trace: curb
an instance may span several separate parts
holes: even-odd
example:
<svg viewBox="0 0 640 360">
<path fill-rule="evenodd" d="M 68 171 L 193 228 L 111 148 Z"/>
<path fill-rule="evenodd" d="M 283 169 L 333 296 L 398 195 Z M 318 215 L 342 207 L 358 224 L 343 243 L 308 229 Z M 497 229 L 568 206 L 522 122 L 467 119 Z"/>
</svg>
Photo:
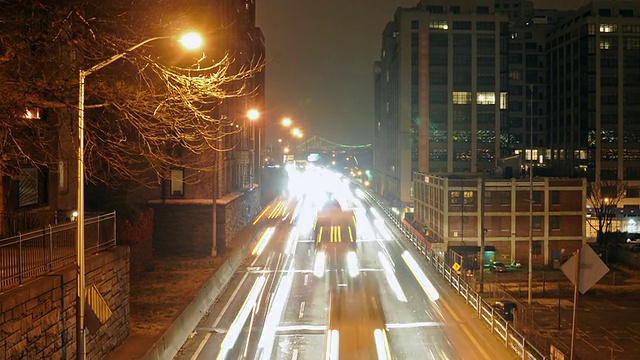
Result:
<svg viewBox="0 0 640 360">
<path fill-rule="evenodd" d="M 143 359 L 148 360 L 155 360 L 172 359 L 177 353 L 201 320 L 203 316 L 209 309 L 211 305 L 222 292 L 233 275 L 242 262 L 248 255 L 248 250 L 255 241 L 255 239 L 244 239 L 242 244 L 239 248 L 235 249 L 229 257 L 219 268 L 215 273 L 200 290 L 191 302 L 175 320 L 173 324 L 167 330 L 153 345 L 146 353 Z M 253 229 L 250 223 L 247 229 Z M 241 232 L 238 236 L 243 236 Z"/>
</svg>

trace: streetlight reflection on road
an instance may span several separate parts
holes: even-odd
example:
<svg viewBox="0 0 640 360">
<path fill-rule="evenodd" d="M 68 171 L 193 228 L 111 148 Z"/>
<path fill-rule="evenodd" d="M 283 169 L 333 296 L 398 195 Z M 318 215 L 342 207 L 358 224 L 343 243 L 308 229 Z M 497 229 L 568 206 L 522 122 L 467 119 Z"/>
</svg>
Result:
<svg viewBox="0 0 640 360">
<path fill-rule="evenodd" d="M 78 139 L 77 162 L 77 222 L 76 243 L 77 289 L 76 304 L 77 308 L 76 315 L 77 347 L 76 357 L 82 359 L 86 358 L 85 315 L 85 299 L 86 295 L 85 291 L 86 287 L 85 280 L 85 243 L 84 234 L 85 230 L 84 189 L 84 146 L 85 80 L 87 76 L 101 69 L 122 58 L 127 54 L 153 41 L 164 39 L 169 39 L 172 37 L 166 36 L 149 38 L 93 66 L 86 70 L 79 70 L 79 89 L 78 110 L 77 133 Z M 202 45 L 203 39 L 197 34 L 192 32 L 185 35 L 177 41 L 188 49 L 194 49 Z"/>
</svg>

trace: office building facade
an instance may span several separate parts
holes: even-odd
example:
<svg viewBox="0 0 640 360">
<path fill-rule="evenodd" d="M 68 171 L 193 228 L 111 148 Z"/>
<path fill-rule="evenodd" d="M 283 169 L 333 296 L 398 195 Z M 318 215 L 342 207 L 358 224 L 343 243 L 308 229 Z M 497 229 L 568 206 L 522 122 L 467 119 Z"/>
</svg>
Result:
<svg viewBox="0 0 640 360">
<path fill-rule="evenodd" d="M 507 52 L 509 28 L 507 15 L 494 12 L 494 1 L 422 1 L 413 9 L 397 9 L 394 20 L 388 24 L 384 32 L 381 58 L 375 65 L 376 122 L 375 126 L 374 187 L 382 196 L 405 203 L 413 200 L 412 178 L 413 172 L 438 173 L 478 172 L 494 168 L 495 159 L 508 154 L 508 148 L 502 138 L 501 127 L 507 120 L 507 79 L 508 71 Z"/>
</svg>

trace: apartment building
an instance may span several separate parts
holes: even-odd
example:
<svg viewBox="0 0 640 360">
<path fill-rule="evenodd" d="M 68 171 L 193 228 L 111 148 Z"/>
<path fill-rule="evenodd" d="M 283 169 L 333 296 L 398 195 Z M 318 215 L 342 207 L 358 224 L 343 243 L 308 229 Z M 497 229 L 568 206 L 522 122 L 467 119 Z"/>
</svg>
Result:
<svg viewBox="0 0 640 360">
<path fill-rule="evenodd" d="M 433 243 L 442 243 L 444 248 L 451 246 L 481 246 L 483 231 L 485 244 L 496 248 L 496 260 L 508 262 L 515 260 L 522 263 L 528 263 L 529 241 L 532 240 L 533 257 L 534 265 L 550 265 L 557 259 L 560 263 L 586 242 L 586 179 L 545 178 L 521 179 L 497 179 L 458 175 L 454 176 L 438 176 L 417 172 L 414 176 L 414 184 L 416 191 L 414 221 L 424 229 L 428 240 Z M 533 204 L 530 210 L 531 188 L 533 192 Z"/>
</svg>

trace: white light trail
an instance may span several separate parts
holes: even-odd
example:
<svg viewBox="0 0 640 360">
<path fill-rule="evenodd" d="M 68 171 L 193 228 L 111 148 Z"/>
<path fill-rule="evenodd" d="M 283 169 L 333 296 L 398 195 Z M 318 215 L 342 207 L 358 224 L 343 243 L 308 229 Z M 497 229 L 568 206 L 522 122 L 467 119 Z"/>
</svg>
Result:
<svg viewBox="0 0 640 360">
<path fill-rule="evenodd" d="M 347 254 L 347 262 L 348 272 L 351 277 L 356 277 L 359 273 L 359 269 L 358 260 L 355 252 L 350 250 Z"/>
<path fill-rule="evenodd" d="M 392 289 L 396 294 L 398 300 L 402 302 L 407 302 L 406 297 L 396 277 L 391 264 L 387 258 L 383 253 L 379 251 L 378 256 L 386 276 L 387 281 Z"/>
<path fill-rule="evenodd" d="M 325 359 L 328 360 L 339 360 L 339 330 L 329 330 L 326 348 Z"/>
<path fill-rule="evenodd" d="M 233 348 L 242 329 L 252 310 L 255 306 L 259 295 L 266 281 L 265 276 L 260 276 L 254 283 L 252 287 L 239 312 L 238 312 L 220 346 L 220 351 L 217 358 L 221 360 L 226 358 L 228 351 Z"/>
<path fill-rule="evenodd" d="M 377 355 L 379 360 L 391 360 L 390 350 L 387 336 L 385 331 L 380 329 L 375 329 L 373 334 L 376 346 Z"/>
<path fill-rule="evenodd" d="M 402 255 L 402 257 L 405 261 L 416 279 L 421 286 L 423 290 L 427 295 L 431 301 L 437 301 L 439 298 L 439 294 L 433 285 L 428 279 L 423 271 L 415 260 L 408 251 L 405 250 Z"/>
<path fill-rule="evenodd" d="M 275 232 L 275 228 L 274 227 L 271 227 L 267 228 L 258 241 L 256 245 L 252 251 L 252 255 L 260 255 Z"/>
<path fill-rule="evenodd" d="M 262 333 L 258 345 L 258 349 L 257 353 L 260 354 L 260 359 L 270 359 L 276 332 L 280 322 L 284 308 L 287 302 L 292 284 L 294 269 L 294 264 L 293 259 L 289 265 L 288 271 L 286 275 L 282 277 L 271 303 L 270 309 L 265 319 Z"/>
<path fill-rule="evenodd" d="M 289 236 L 285 249 L 285 254 L 289 256 L 293 254 L 293 250 L 297 241 L 299 236 L 299 233 L 297 227 L 298 226 L 294 226 Z"/>
<path fill-rule="evenodd" d="M 314 264 L 314 275 L 319 278 L 320 278 L 324 275 L 325 269 L 326 256 L 324 252 L 322 251 L 317 253 L 316 252 L 316 256 Z"/>
</svg>

